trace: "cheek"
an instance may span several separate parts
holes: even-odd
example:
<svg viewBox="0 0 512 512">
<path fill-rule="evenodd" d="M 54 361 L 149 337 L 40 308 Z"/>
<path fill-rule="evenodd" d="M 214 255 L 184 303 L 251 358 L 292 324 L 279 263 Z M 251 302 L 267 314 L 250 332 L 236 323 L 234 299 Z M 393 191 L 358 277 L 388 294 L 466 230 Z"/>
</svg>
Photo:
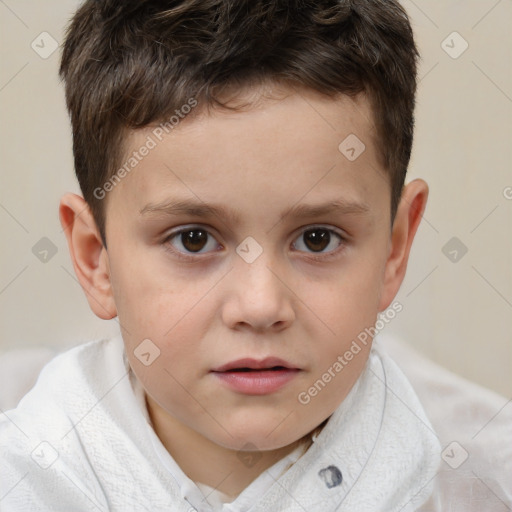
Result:
<svg viewBox="0 0 512 512">
<path fill-rule="evenodd" d="M 312 392 L 316 392 L 317 388 L 322 389 L 318 394 L 319 400 L 326 409 L 335 409 L 346 395 L 361 373 L 366 363 L 371 347 L 371 328 L 376 322 L 378 311 L 380 283 L 380 271 L 375 261 L 365 261 L 361 259 L 347 266 L 329 286 L 321 286 L 311 287 L 308 296 L 312 310 L 316 311 L 324 323 L 312 329 L 315 342 L 316 364 L 309 383 L 313 387 Z M 325 334 L 319 335 L 319 327 Z"/>
<path fill-rule="evenodd" d="M 310 397 L 316 397 L 313 401 L 327 411 L 332 411 L 338 406 L 348 393 L 362 372 L 369 356 L 372 341 L 370 328 L 374 326 L 377 315 L 377 298 L 371 282 L 354 279 L 354 286 L 346 286 L 343 292 L 336 293 L 329 297 L 331 301 L 326 301 L 324 312 L 329 329 L 321 328 L 326 334 L 322 336 L 315 336 L 315 363 L 306 388 L 302 390 L 306 392 Z"/>
<path fill-rule="evenodd" d="M 330 277 L 328 283 L 322 282 L 313 283 L 308 287 L 305 304 L 310 306 L 311 310 L 317 312 L 319 320 L 323 321 L 327 333 L 338 338 L 341 343 L 348 338 L 357 335 L 359 331 L 374 324 L 378 311 L 381 286 L 381 272 L 374 262 L 365 263 L 361 260 L 344 267 L 335 275 Z"/>
<path fill-rule="evenodd" d="M 211 322 L 213 311 L 207 292 L 211 284 L 197 285 L 186 283 L 178 278 L 163 277 L 155 265 L 149 273 L 145 267 L 130 275 L 129 269 L 115 276 L 116 304 L 119 303 L 118 314 L 127 350 L 131 352 L 134 367 L 140 367 L 141 377 L 158 385 L 161 381 L 173 381 L 169 373 L 181 382 L 188 381 L 201 371 L 195 354 L 202 349 L 200 344 Z M 150 340 L 157 348 L 151 348 L 158 356 L 147 371 L 133 355 L 143 340 Z"/>
<path fill-rule="evenodd" d="M 170 329 L 176 321 L 176 317 L 184 316 L 186 305 L 183 301 L 182 287 L 179 282 L 166 274 L 167 269 L 162 264 L 162 259 L 159 254 L 125 245 L 116 246 L 111 259 L 111 279 L 120 323 L 129 331 L 146 337 L 161 336 L 161 331 Z"/>
<path fill-rule="evenodd" d="M 159 308 L 154 307 L 142 320 L 133 319 L 134 330 L 124 336 L 126 351 L 130 360 L 131 367 L 150 395 L 161 404 L 173 405 L 174 411 L 187 410 L 195 404 L 190 404 L 190 392 L 200 397 L 200 390 L 195 387 L 205 372 L 203 360 L 198 354 L 204 353 L 200 345 L 201 335 L 196 327 L 197 322 L 192 316 L 176 317 L 170 313 L 165 316 L 158 314 Z"/>
</svg>

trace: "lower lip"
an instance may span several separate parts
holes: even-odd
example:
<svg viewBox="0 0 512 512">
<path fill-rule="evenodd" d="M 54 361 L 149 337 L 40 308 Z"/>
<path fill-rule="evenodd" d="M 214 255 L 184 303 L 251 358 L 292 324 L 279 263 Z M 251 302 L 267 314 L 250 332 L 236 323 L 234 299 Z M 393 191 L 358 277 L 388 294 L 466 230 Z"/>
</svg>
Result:
<svg viewBox="0 0 512 512">
<path fill-rule="evenodd" d="M 263 395 L 275 392 L 282 388 L 298 374 L 300 370 L 296 369 L 284 369 L 282 370 L 270 370 L 239 372 L 212 372 L 221 380 L 231 388 L 236 391 L 244 394 L 255 395 Z"/>
</svg>

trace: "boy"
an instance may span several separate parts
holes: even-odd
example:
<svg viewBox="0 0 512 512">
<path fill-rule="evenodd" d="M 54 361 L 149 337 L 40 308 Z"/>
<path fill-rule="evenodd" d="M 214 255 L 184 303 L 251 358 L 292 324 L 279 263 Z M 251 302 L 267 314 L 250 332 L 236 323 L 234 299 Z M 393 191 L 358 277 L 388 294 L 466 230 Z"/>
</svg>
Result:
<svg viewBox="0 0 512 512">
<path fill-rule="evenodd" d="M 353 511 L 435 510 L 434 486 L 442 447 L 410 384 L 388 356 L 371 343 L 378 313 L 401 306 L 392 302 L 405 275 L 410 249 L 428 199 L 428 186 L 420 179 L 403 186 L 412 144 L 417 52 L 406 13 L 396 2 L 371 0 L 348 2 L 186 0 L 122 2 L 86 0 L 76 13 L 67 32 L 60 69 L 72 124 L 76 172 L 84 198 L 66 193 L 59 207 L 74 267 L 94 314 L 105 319 L 118 318 L 121 333 L 115 339 L 90 342 L 60 355 L 45 367 L 34 389 L 0 421 L 2 444 L 0 498 L 1 510 Z"/>
</svg>

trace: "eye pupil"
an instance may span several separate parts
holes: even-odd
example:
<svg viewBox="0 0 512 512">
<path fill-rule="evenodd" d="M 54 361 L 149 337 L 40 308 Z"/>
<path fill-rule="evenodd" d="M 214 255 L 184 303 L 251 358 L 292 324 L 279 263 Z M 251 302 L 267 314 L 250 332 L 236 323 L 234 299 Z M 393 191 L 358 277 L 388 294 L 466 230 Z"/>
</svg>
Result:
<svg viewBox="0 0 512 512">
<path fill-rule="evenodd" d="M 317 250 L 321 251 L 329 245 L 330 239 L 330 235 L 329 230 L 316 228 L 315 229 L 304 231 L 304 238 L 307 246 L 312 250 Z"/>
<path fill-rule="evenodd" d="M 182 242 L 184 247 L 188 250 L 192 252 L 200 251 L 203 248 L 207 241 L 207 232 L 199 229 L 195 229 L 181 233 Z"/>
</svg>

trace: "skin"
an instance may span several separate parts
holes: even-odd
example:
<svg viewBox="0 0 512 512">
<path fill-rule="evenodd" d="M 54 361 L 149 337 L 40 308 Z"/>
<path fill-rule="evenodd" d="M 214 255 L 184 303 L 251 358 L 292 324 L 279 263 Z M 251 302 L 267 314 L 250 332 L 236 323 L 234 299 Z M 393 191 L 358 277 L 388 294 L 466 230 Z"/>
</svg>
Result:
<svg viewBox="0 0 512 512">
<path fill-rule="evenodd" d="M 364 329 L 374 325 L 378 314 L 391 304 L 405 276 L 410 249 L 427 202 L 429 186 L 419 178 L 405 186 L 395 220 L 390 224 L 390 185 L 376 152 L 371 110 L 365 96 L 328 98 L 309 90 L 276 89 L 264 90 L 262 86 L 242 92 L 231 101 L 249 101 L 251 106 L 237 113 L 219 109 L 188 116 L 168 135 L 105 197 L 107 248 L 103 247 L 96 224 L 83 198 L 71 193 L 62 197 L 59 211 L 74 268 L 94 313 L 105 320 L 118 316 L 131 366 L 145 390 L 148 409 L 156 434 L 189 478 L 236 497 L 259 474 L 289 452 L 339 406 L 363 370 L 369 354 L 370 343 L 305 406 L 297 397 L 315 383 Z M 277 392 L 261 396 L 250 396 L 231 390 L 209 370 L 242 357 L 278 356 L 300 369 L 295 378 Z M 139 213 L 149 204 L 160 203 L 176 197 L 225 206 L 238 214 L 238 221 L 218 216 L 198 217 L 187 214 Z M 339 198 L 368 205 L 365 213 L 334 212 L 316 217 L 280 216 L 289 208 L 298 204 L 321 204 Z M 339 144 L 353 132 L 367 147 L 353 163 L 338 150 Z M 143 339 L 150 339 L 160 350 L 160 355 L 149 367 L 142 364 L 133 353 Z M 207 230 L 203 244 L 185 246 L 180 236 L 168 239 L 171 232 L 183 227 Z M 264 251 L 249 264 L 235 250 L 250 235 Z M 314 227 L 333 230 L 327 246 L 308 244 L 304 230 Z M 127 155 L 142 146 L 153 128 L 149 127 L 129 134 Z M 238 453 L 248 442 L 259 452 L 259 461 L 250 467 L 242 463 Z"/>
</svg>

